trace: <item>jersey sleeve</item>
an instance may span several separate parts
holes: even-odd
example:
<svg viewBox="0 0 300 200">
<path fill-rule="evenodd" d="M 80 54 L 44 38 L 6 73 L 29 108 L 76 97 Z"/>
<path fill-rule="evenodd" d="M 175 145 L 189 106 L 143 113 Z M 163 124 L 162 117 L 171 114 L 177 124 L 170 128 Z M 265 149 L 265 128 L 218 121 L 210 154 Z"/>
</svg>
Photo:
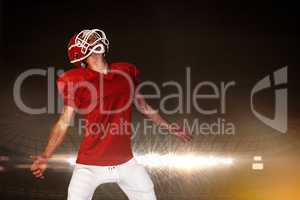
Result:
<svg viewBox="0 0 300 200">
<path fill-rule="evenodd" d="M 129 73 L 135 85 L 136 86 L 141 83 L 140 75 L 140 71 L 135 65 L 131 64 L 129 64 Z"/>
<path fill-rule="evenodd" d="M 56 84 L 57 82 L 57 87 L 60 95 L 62 96 L 63 100 L 65 106 L 69 106 L 75 108 L 75 109 L 79 109 L 81 105 L 80 95 L 80 91 L 78 87 L 77 86 L 77 82 L 73 80 L 67 75 L 69 74 L 64 74 L 58 78 Z"/>
</svg>

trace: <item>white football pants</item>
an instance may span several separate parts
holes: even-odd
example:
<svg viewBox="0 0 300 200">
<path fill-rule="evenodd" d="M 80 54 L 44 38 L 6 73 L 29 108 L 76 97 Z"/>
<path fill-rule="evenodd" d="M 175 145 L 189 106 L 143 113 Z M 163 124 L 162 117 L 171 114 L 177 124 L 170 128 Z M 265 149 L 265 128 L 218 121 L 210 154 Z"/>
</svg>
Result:
<svg viewBox="0 0 300 200">
<path fill-rule="evenodd" d="M 156 200 L 153 184 L 147 172 L 143 166 L 137 163 L 134 158 L 127 162 L 120 165 L 112 166 L 99 166 L 76 164 L 75 166 L 68 190 L 68 200 L 91 200 L 93 196 L 95 189 L 100 185 L 104 183 L 117 183 L 122 190 L 127 196 L 131 200 Z"/>
</svg>

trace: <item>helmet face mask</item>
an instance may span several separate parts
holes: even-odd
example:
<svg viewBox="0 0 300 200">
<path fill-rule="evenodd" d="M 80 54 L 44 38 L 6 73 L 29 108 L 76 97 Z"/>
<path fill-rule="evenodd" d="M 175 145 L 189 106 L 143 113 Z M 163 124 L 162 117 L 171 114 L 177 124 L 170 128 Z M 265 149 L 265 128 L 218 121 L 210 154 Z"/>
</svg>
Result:
<svg viewBox="0 0 300 200">
<path fill-rule="evenodd" d="M 108 51 L 109 47 L 109 42 L 105 34 L 102 30 L 97 29 L 93 29 L 91 30 L 84 30 L 79 33 L 74 35 L 71 39 L 68 46 L 68 56 L 70 60 L 70 62 L 76 65 L 81 67 L 84 65 L 83 60 L 84 60 L 92 54 L 92 53 L 103 54 Z"/>
</svg>

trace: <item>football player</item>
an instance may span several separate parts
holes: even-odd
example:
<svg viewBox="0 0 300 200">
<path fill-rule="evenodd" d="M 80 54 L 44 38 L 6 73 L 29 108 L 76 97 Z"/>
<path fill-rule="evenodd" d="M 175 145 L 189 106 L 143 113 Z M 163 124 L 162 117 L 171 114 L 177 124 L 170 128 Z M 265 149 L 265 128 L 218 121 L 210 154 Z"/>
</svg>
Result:
<svg viewBox="0 0 300 200">
<path fill-rule="evenodd" d="M 74 64 L 75 68 L 67 71 L 58 77 L 57 84 L 58 89 L 64 100 L 64 106 L 63 111 L 51 130 L 47 145 L 42 153 L 36 156 L 32 156 L 33 162 L 31 169 L 33 175 L 37 178 L 43 179 L 49 160 L 56 150 L 63 142 L 74 113 L 77 112 L 81 113 L 86 121 L 84 132 L 84 138 L 80 145 L 75 166 L 68 190 L 68 200 L 91 200 L 96 187 L 101 184 L 114 182 L 118 184 L 130 200 L 155 200 L 154 186 L 148 174 L 143 166 L 137 163 L 133 156 L 131 145 L 132 126 L 116 129 L 116 125 L 121 127 L 124 124 L 131 124 L 132 102 L 134 101 L 138 109 L 155 123 L 159 126 L 164 126 L 170 133 L 175 135 L 184 141 L 190 140 L 191 136 L 187 131 L 180 127 L 174 128 L 153 109 L 147 103 L 141 94 L 135 90 L 139 83 L 139 70 L 132 64 L 124 62 L 112 63 L 108 63 L 105 56 L 109 49 L 109 42 L 103 30 L 93 29 L 91 30 L 84 30 L 72 37 L 68 45 L 68 55 L 70 62 Z"/>
</svg>

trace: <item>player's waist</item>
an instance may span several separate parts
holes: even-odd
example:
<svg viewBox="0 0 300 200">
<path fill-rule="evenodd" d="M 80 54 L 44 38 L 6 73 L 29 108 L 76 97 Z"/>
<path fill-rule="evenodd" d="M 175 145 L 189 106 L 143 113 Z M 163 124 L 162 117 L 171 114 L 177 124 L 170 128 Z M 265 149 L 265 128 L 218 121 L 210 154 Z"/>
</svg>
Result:
<svg viewBox="0 0 300 200">
<path fill-rule="evenodd" d="M 113 165 L 102 166 L 96 165 L 92 165 L 77 163 L 75 165 L 80 168 L 80 167 L 93 169 L 94 168 L 101 169 L 99 168 L 108 169 L 112 169 L 116 168 L 121 167 L 129 166 L 137 164 L 137 162 L 135 158 L 134 157 L 129 160 L 121 164 Z"/>
</svg>

